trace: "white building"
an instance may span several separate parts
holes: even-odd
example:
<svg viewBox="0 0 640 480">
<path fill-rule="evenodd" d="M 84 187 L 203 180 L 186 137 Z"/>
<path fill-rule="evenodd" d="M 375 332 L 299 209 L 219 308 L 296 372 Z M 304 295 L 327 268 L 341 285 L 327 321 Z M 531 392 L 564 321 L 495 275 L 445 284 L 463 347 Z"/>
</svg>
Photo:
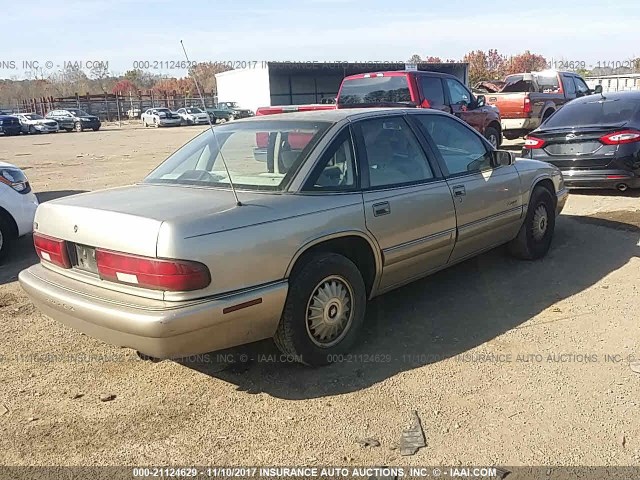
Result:
<svg viewBox="0 0 640 480">
<path fill-rule="evenodd" d="M 633 74 L 629 74 L 609 75 L 594 77 L 589 77 L 585 78 L 587 85 L 592 89 L 597 85 L 602 85 L 603 92 L 628 91 L 631 90 L 640 90 L 640 73 L 635 73 Z"/>
</svg>

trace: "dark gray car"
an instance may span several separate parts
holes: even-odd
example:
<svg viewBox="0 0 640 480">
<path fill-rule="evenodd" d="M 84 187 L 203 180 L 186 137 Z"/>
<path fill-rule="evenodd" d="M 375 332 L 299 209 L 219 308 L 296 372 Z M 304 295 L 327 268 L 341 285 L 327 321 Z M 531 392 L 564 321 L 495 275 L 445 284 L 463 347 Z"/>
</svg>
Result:
<svg viewBox="0 0 640 480">
<path fill-rule="evenodd" d="M 87 113 L 79 109 L 71 108 L 73 109 L 61 109 L 53 110 L 48 113 L 45 118 L 55 120 L 58 124 L 60 129 L 63 129 L 69 132 L 74 131 L 80 132 L 89 129 L 96 131 L 101 127 L 101 123 L 98 117 Z"/>
</svg>

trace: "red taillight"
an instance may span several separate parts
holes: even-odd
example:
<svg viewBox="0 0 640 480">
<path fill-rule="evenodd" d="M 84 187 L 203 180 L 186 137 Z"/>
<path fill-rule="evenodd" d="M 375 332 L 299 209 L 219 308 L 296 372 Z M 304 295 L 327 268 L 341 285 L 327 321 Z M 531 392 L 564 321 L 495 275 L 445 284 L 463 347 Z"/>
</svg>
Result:
<svg viewBox="0 0 640 480">
<path fill-rule="evenodd" d="M 196 290 L 206 287 L 210 282 L 210 275 L 206 266 L 197 262 L 157 259 L 121 253 L 96 248 L 96 258 L 99 275 L 102 279 L 121 283 L 125 283 L 152 289 L 178 291 L 187 291 Z"/>
<path fill-rule="evenodd" d="M 524 99 L 523 108 L 523 112 L 526 113 L 531 113 L 532 111 L 531 101 L 529 97 L 525 97 Z"/>
<path fill-rule="evenodd" d="M 542 148 L 545 143 L 545 141 L 536 137 L 528 136 L 526 138 L 525 136 L 524 148 L 527 149 L 538 149 Z"/>
<path fill-rule="evenodd" d="M 640 131 L 634 130 L 622 130 L 605 135 L 600 138 L 601 142 L 607 145 L 617 145 L 638 142 L 640 142 Z"/>
<path fill-rule="evenodd" d="M 33 233 L 34 246 L 39 258 L 63 268 L 71 268 L 70 260 L 66 248 L 65 241 L 51 237 L 46 236 L 38 233 Z"/>
</svg>

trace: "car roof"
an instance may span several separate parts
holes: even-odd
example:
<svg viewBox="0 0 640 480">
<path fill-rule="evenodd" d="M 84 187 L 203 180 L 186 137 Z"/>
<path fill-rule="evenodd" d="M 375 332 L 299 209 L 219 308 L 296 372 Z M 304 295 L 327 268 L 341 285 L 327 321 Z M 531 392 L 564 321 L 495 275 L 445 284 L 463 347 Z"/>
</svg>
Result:
<svg viewBox="0 0 640 480">
<path fill-rule="evenodd" d="M 297 120 L 338 122 L 345 119 L 353 119 L 371 117 L 376 117 L 381 115 L 392 114 L 416 113 L 425 114 L 445 114 L 436 110 L 426 109 L 387 107 L 373 107 L 371 108 L 348 108 L 328 110 L 316 110 L 300 112 L 292 112 L 269 115 L 262 115 L 239 120 L 233 123 L 244 122 L 249 122 L 265 120 L 281 120 L 286 121 Z"/>
<path fill-rule="evenodd" d="M 640 91 L 621 91 L 617 92 L 603 92 L 602 95 L 598 94 L 594 94 L 577 98 L 570 102 L 573 104 L 580 104 L 594 102 L 603 97 L 607 100 L 640 100 Z"/>
<path fill-rule="evenodd" d="M 378 74 L 387 74 L 391 73 L 396 74 L 404 74 L 428 76 L 446 78 L 458 78 L 455 76 L 450 74 L 439 72 L 432 71 L 428 70 L 384 70 L 382 71 L 376 71 L 364 73 L 360 73 L 347 76 L 345 79 L 358 79 L 365 78 L 364 75 L 369 75 L 370 77 L 374 77 Z"/>
</svg>

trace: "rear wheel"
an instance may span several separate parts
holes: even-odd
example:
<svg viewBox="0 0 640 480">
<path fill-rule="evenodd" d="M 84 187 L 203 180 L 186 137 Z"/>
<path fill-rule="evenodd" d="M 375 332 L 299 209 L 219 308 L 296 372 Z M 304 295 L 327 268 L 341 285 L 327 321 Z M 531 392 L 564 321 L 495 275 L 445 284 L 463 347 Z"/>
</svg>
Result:
<svg viewBox="0 0 640 480">
<path fill-rule="evenodd" d="M 17 231 L 11 219 L 6 213 L 0 211 L 0 264 L 6 258 L 17 238 Z"/>
<path fill-rule="evenodd" d="M 332 363 L 337 355 L 347 353 L 357 339 L 363 323 L 366 306 L 366 290 L 362 276 L 356 265 L 344 256 L 333 253 L 323 253 L 314 255 L 303 261 L 303 265 L 291 275 L 289 291 L 282 316 L 274 338 L 275 343 L 282 352 L 307 365 L 316 366 Z"/>
<path fill-rule="evenodd" d="M 544 257 L 550 248 L 555 226 L 555 212 L 553 196 L 549 190 L 543 187 L 539 186 L 533 190 L 525 220 L 516 238 L 509 243 L 509 249 L 511 254 L 518 258 L 529 260 L 534 260 Z"/>
<path fill-rule="evenodd" d="M 93 127 L 92 130 L 94 131 L 98 131 L 100 127 Z"/>
</svg>

